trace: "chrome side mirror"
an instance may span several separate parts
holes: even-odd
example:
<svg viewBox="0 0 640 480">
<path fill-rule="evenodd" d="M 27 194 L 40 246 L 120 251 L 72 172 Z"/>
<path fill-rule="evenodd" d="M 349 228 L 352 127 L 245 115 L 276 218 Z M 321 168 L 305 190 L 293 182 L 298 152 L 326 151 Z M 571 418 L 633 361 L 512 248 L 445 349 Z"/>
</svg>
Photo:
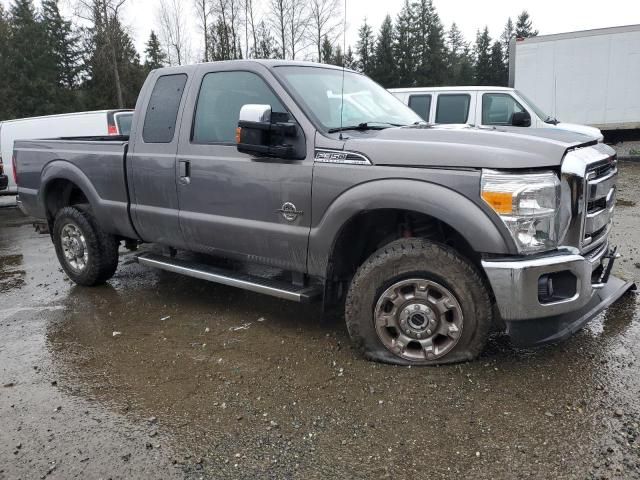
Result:
<svg viewBox="0 0 640 480">
<path fill-rule="evenodd" d="M 242 106 L 239 115 L 239 121 L 242 122 L 265 123 L 271 123 L 271 116 L 272 110 L 270 105 L 252 104 L 247 104 Z"/>
</svg>

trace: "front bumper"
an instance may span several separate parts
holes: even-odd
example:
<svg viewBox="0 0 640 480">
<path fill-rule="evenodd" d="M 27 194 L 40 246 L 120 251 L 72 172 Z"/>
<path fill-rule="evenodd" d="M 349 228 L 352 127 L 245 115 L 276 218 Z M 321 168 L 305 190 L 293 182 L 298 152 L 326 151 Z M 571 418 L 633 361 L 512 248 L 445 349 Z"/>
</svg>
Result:
<svg viewBox="0 0 640 480">
<path fill-rule="evenodd" d="M 559 341 L 569 336 L 635 286 L 632 282 L 625 282 L 609 275 L 615 256 L 611 254 L 607 244 L 587 256 L 581 255 L 577 249 L 569 248 L 532 258 L 483 260 L 482 264 L 493 290 L 498 309 L 513 343 L 522 346 L 535 346 Z M 559 285 L 558 292 L 554 292 L 552 286 L 554 281 Z M 606 258 L 611 263 L 605 267 L 603 263 Z"/>
</svg>

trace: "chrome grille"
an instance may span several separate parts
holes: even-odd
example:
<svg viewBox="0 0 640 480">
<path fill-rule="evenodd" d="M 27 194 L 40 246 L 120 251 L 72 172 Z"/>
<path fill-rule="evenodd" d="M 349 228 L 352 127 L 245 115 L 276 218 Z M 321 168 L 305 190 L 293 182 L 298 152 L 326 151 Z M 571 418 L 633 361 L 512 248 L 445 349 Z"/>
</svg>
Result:
<svg viewBox="0 0 640 480">
<path fill-rule="evenodd" d="M 562 226 L 561 235 L 561 245 L 575 247 L 586 255 L 607 244 L 608 236 L 612 226 L 616 195 L 616 185 L 618 172 L 615 151 L 603 143 L 593 146 L 575 149 L 567 153 L 562 165 L 562 196 L 560 220 Z"/>
<path fill-rule="evenodd" d="M 604 242 L 610 230 L 613 218 L 616 198 L 616 187 L 618 172 L 615 158 L 607 160 L 606 164 L 592 167 L 586 173 L 586 212 L 583 231 L 582 245 L 587 251 Z"/>
</svg>

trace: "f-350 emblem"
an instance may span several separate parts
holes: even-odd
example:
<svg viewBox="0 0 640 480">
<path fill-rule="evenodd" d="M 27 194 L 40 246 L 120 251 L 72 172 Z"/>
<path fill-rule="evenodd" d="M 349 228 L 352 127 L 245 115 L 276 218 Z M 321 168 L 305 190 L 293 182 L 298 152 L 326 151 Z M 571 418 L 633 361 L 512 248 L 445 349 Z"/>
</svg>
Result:
<svg viewBox="0 0 640 480">
<path fill-rule="evenodd" d="M 289 202 L 285 202 L 280 209 L 276 210 L 282 215 L 284 219 L 290 222 L 296 220 L 298 216 L 303 214 L 303 211 L 298 211 L 293 203 Z"/>
</svg>

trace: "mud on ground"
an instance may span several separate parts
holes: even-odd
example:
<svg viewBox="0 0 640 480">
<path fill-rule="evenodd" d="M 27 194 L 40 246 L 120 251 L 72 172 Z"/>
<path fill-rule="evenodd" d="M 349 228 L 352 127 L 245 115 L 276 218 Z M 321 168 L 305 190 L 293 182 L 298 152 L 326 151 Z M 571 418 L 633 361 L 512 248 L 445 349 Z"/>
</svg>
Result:
<svg viewBox="0 0 640 480">
<path fill-rule="evenodd" d="M 123 250 L 119 272 L 106 286 L 91 289 L 74 286 L 61 271 L 48 236 L 36 234 L 16 209 L 0 207 L 0 479 L 29 478 L 388 478 L 640 478 L 640 320 L 638 295 L 631 294 L 601 315 L 566 343 L 533 351 L 513 349 L 504 335 L 495 335 L 478 362 L 438 368 L 396 367 L 366 362 L 352 350 L 342 321 L 323 318 L 317 307 L 300 305 L 141 267 Z M 625 257 L 615 265 L 617 275 L 640 282 L 640 209 L 640 164 L 623 164 L 614 238 Z"/>
</svg>

